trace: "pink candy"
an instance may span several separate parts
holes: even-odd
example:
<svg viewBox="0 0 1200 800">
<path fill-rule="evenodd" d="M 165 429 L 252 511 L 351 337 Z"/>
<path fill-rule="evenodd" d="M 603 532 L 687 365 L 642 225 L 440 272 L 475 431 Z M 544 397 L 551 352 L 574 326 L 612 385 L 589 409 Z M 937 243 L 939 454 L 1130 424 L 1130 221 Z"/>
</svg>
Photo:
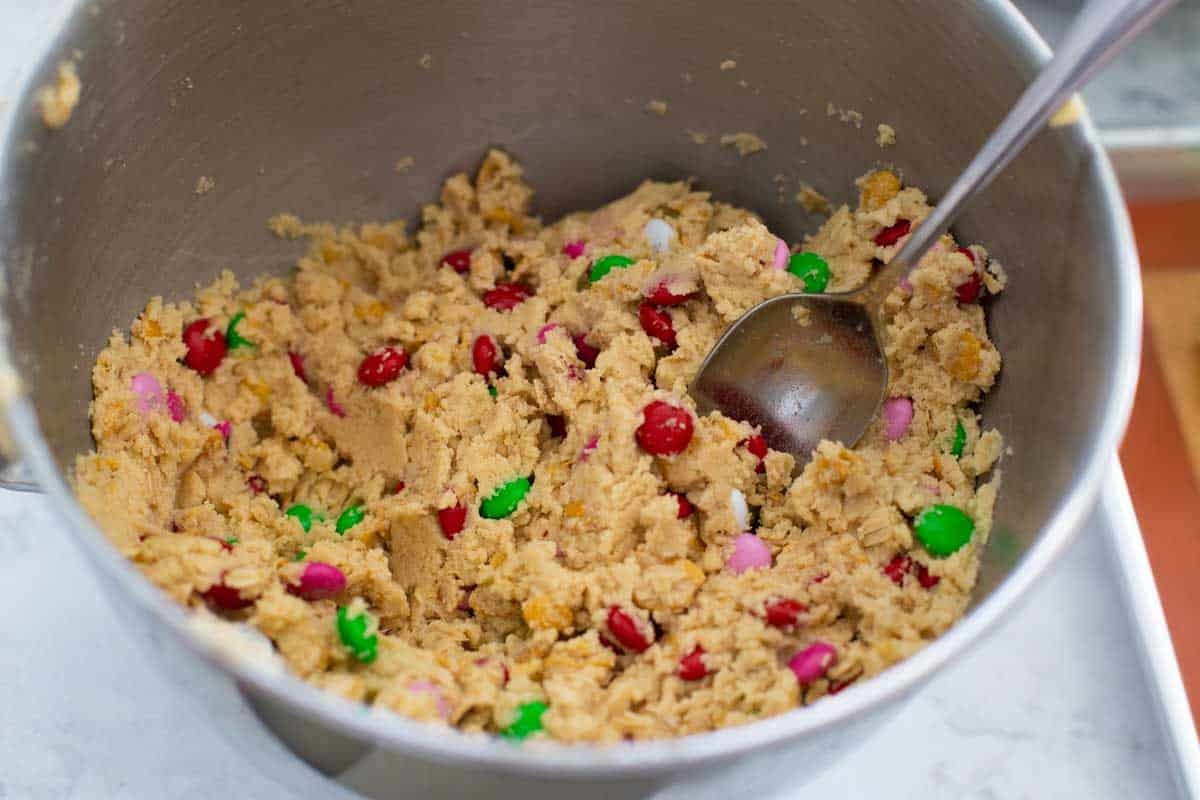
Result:
<svg viewBox="0 0 1200 800">
<path fill-rule="evenodd" d="M 139 373 L 133 377 L 131 384 L 132 391 L 136 396 L 138 410 L 144 415 L 156 410 L 163 405 L 163 392 L 161 384 L 154 376 L 148 373 Z"/>
<path fill-rule="evenodd" d="M 883 409 L 887 440 L 894 441 L 900 439 L 908 429 L 913 419 L 913 404 L 911 398 L 905 397 L 893 397 L 884 402 Z"/>
<path fill-rule="evenodd" d="M 905 276 L 900 279 L 899 284 L 902 289 L 906 292 L 911 295 L 913 292 L 913 288 L 907 276 Z"/>
<path fill-rule="evenodd" d="M 565 243 L 561 251 L 572 260 L 584 254 L 585 244 L 582 240 Z"/>
<path fill-rule="evenodd" d="M 288 592 L 307 600 L 316 600 L 327 599 L 336 595 L 343 591 L 346 585 L 346 579 L 341 570 L 329 564 L 321 562 L 311 562 L 306 564 L 298 585 L 288 584 Z"/>
<path fill-rule="evenodd" d="M 826 672 L 837 660 L 837 649 L 832 645 L 822 641 L 817 641 L 792 657 L 787 664 L 802 685 L 810 683 L 822 677 Z"/>
<path fill-rule="evenodd" d="M 332 414 L 340 418 L 346 417 L 346 412 L 343 406 L 335 401 L 332 386 L 328 386 L 325 395 L 326 404 Z"/>
<path fill-rule="evenodd" d="M 781 270 L 786 268 L 790 254 L 789 248 L 784 240 L 779 239 L 775 248 L 773 264 L 772 265 L 774 269 Z"/>
<path fill-rule="evenodd" d="M 232 426 L 230 421 L 226 420 L 218 423 L 212 426 L 221 433 L 224 441 L 228 442 L 231 435 Z"/>
<path fill-rule="evenodd" d="M 136 402 L 139 412 L 146 415 L 164 408 L 174 422 L 182 422 L 186 416 L 186 407 L 181 397 L 174 390 L 168 390 L 164 397 L 162 385 L 159 380 L 149 373 L 139 373 L 132 378 L 131 389 L 137 398 Z"/>
<path fill-rule="evenodd" d="M 556 323 L 550 323 L 540 328 L 536 335 L 537 342 L 540 344 L 545 344 L 546 336 L 552 331 L 562 326 Z"/>
<path fill-rule="evenodd" d="M 440 687 L 431 682 L 423 681 L 409 683 L 408 688 L 410 692 L 417 693 L 428 693 L 434 698 L 439 714 L 443 720 L 449 720 L 450 716 L 450 709 L 449 705 L 443 696 Z"/>
<path fill-rule="evenodd" d="M 168 390 L 166 397 L 166 406 L 170 417 L 173 421 L 178 423 L 184 421 L 186 414 L 186 407 L 181 397 L 172 390 Z"/>
<path fill-rule="evenodd" d="M 772 558 L 770 550 L 766 544 L 754 534 L 742 533 L 737 536 L 734 541 L 734 549 L 727 562 L 727 567 L 737 575 L 751 569 L 768 568 L 772 566 Z"/>
<path fill-rule="evenodd" d="M 592 451 L 598 446 L 599 438 L 599 434 L 593 434 L 585 444 L 578 458 L 578 462 L 582 463 L 588 460 Z"/>
</svg>

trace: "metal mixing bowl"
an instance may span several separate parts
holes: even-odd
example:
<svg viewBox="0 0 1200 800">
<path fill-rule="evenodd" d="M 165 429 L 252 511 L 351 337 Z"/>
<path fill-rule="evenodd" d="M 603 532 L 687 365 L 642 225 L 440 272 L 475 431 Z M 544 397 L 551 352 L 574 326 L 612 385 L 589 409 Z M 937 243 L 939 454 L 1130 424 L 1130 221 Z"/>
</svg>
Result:
<svg viewBox="0 0 1200 800">
<path fill-rule="evenodd" d="M 79 2 L 26 88 L 48 82 L 59 59 L 80 48 L 84 94 L 71 122 L 58 133 L 44 130 L 27 95 L 6 107 L 0 169 L 0 231 L 7 358 L 23 389 L 6 397 L 8 419 L 24 460 L 100 573 L 132 628 L 189 683 L 233 679 L 270 727 L 309 762 L 335 776 L 373 749 L 385 750 L 396 784 L 459 796 L 497 786 L 529 797 L 646 794 L 671 781 L 701 782 L 752 758 L 796 783 L 839 755 L 1012 608 L 1066 545 L 1092 501 L 1127 417 L 1137 368 L 1140 299 L 1135 249 L 1113 176 L 1088 121 L 1043 133 L 959 223 L 961 239 L 984 242 L 1011 272 L 1010 289 L 990 308 L 993 337 L 1007 360 L 983 416 L 1009 438 L 1001 499 L 972 610 L 947 633 L 910 659 L 832 699 L 751 725 L 678 740 L 595 748 L 521 748 L 376 715 L 301 683 L 223 657 L 187 627 L 186 616 L 119 557 L 73 500 L 66 481 L 75 453 L 89 448 L 89 366 L 114 326 L 125 326 L 153 293 L 180 299 L 227 266 L 243 277 L 288 269 L 298 250 L 267 235 L 264 220 L 282 210 L 313 220 L 347 221 L 411 216 L 452 171 L 472 168 L 487 145 L 501 145 L 525 162 L 543 216 L 594 206 L 629 191 L 640 179 L 695 177 L 718 197 L 760 211 L 771 228 L 794 241 L 818 224 L 776 191 L 782 174 L 788 198 L 801 178 L 841 201 L 853 196 L 853 178 L 879 163 L 895 164 L 909 182 L 939 196 L 1047 55 L 1041 40 L 1006 2 L 869 0 L 854 2 L 464 2 L 368 0 L 214 0 L 202 3 L 90 0 Z M 766 152 L 740 159 L 730 148 L 692 143 L 686 129 L 716 134 L 753 130 L 770 145 Z M 899 145 L 880 151 L 872 134 L 879 121 L 899 131 Z M 826 112 L 829 104 L 863 113 L 862 129 Z M 669 101 L 665 118 L 641 110 L 652 97 Z M 410 174 L 398 176 L 391 166 L 405 154 L 416 158 Z M 215 189 L 200 197 L 193 190 L 201 174 L 215 179 Z"/>
</svg>

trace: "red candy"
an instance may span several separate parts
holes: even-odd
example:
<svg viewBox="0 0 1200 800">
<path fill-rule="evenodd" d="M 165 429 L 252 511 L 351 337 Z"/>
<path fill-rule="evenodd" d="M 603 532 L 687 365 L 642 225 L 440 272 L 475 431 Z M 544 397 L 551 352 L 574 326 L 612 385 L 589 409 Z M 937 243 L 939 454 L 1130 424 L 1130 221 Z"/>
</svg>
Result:
<svg viewBox="0 0 1200 800">
<path fill-rule="evenodd" d="M 884 247 L 892 246 L 911 231 L 911 221 L 904 219 L 900 219 L 894 224 L 882 230 L 874 239 L 874 243 L 879 246 Z"/>
<path fill-rule="evenodd" d="M 795 626 L 801 614 L 807 612 L 807 607 L 798 601 L 788 598 L 782 598 L 768 603 L 765 608 L 765 614 L 766 622 L 771 626 L 783 629 L 787 629 Z"/>
<path fill-rule="evenodd" d="M 294 374 L 303 382 L 307 382 L 307 378 L 304 361 L 304 356 L 299 353 L 290 350 L 288 354 Z"/>
<path fill-rule="evenodd" d="M 402 480 L 398 482 L 393 494 L 398 494 L 403 491 L 406 487 L 406 482 Z"/>
<path fill-rule="evenodd" d="M 438 521 L 444 536 L 451 541 L 464 529 L 467 513 L 466 506 L 459 504 L 454 507 L 439 509 L 437 513 Z"/>
<path fill-rule="evenodd" d="M 211 374 L 221 363 L 227 351 L 226 339 L 223 332 L 215 328 L 211 334 L 205 334 L 210 325 L 209 319 L 200 319 L 191 323 L 184 329 L 182 338 L 187 350 L 184 360 L 188 367 L 203 375 Z"/>
<path fill-rule="evenodd" d="M 485 377 L 496 370 L 499 363 L 499 348 L 493 339 L 485 334 L 475 338 L 472 348 L 472 357 L 474 369 L 476 373 Z"/>
<path fill-rule="evenodd" d="M 756 471 L 760 473 L 765 472 L 765 466 L 762 461 L 768 453 L 768 447 L 763 434 L 758 434 L 744 441 L 748 451 L 759 459 L 759 463 Z"/>
<path fill-rule="evenodd" d="M 586 341 L 585 334 L 580 334 L 572 336 L 578 358 L 584 363 L 586 367 L 591 368 L 595 366 L 596 360 L 601 351 L 600 349 L 590 344 Z"/>
<path fill-rule="evenodd" d="M 607 627 L 621 646 L 628 650 L 638 653 L 644 652 L 650 646 L 652 639 L 647 638 L 637 624 L 634 618 L 614 605 L 609 608 L 607 619 Z"/>
<path fill-rule="evenodd" d="M 680 305 L 692 299 L 695 294 L 677 294 L 672 292 L 665 281 L 660 283 L 645 295 L 648 302 L 660 306 L 671 306 Z"/>
<path fill-rule="evenodd" d="M 690 413 L 685 409 L 657 400 L 647 405 L 643 410 L 644 421 L 636 430 L 636 440 L 643 450 L 652 454 L 661 456 L 678 454 L 688 446 L 693 434 L 693 423 Z"/>
<path fill-rule="evenodd" d="M 896 584 L 901 585 L 905 576 L 911 571 L 912 565 L 912 559 L 902 554 L 897 554 L 888 564 L 883 567 L 882 572 Z"/>
<path fill-rule="evenodd" d="M 247 484 L 254 494 L 261 494 L 267 490 L 268 486 L 266 481 L 261 476 L 255 475 L 250 475 L 247 479 Z"/>
<path fill-rule="evenodd" d="M 678 505 L 677 519 L 687 519 L 693 514 L 693 506 L 683 494 L 675 494 Z"/>
<path fill-rule="evenodd" d="M 469 270 L 471 262 L 471 249 L 463 249 L 450 252 L 445 254 L 442 259 L 442 263 L 451 267 L 458 273 L 464 273 Z"/>
<path fill-rule="evenodd" d="M 903 554 L 897 554 L 882 570 L 883 574 L 887 575 L 896 585 L 902 585 L 905 576 L 914 573 L 921 588 L 929 589 L 937 585 L 940 581 L 940 577 L 931 574 L 926 565 Z"/>
<path fill-rule="evenodd" d="M 980 297 L 983 282 L 981 274 L 976 270 L 967 280 L 960 284 L 955 289 L 955 295 L 959 302 L 967 304 L 976 302 Z"/>
<path fill-rule="evenodd" d="M 494 288 L 484 293 L 483 302 L 489 308 L 501 311 L 510 311 L 533 295 L 532 290 L 520 284 L 510 283 L 498 283 Z"/>
<path fill-rule="evenodd" d="M 382 386 L 396 379 L 407 364 L 408 357 L 404 349 L 387 346 L 365 358 L 360 364 L 357 375 L 360 383 L 366 386 L 373 387 Z"/>
<path fill-rule="evenodd" d="M 253 604 L 253 600 L 243 598 L 236 589 L 228 586 L 224 583 L 224 571 L 219 580 L 208 589 L 202 595 L 210 607 L 219 610 L 234 611 L 243 609 Z"/>
<path fill-rule="evenodd" d="M 657 339 L 672 348 L 677 346 L 676 334 L 673 327 L 671 317 L 665 312 L 648 303 L 642 303 L 638 310 L 638 317 L 642 328 L 651 337 Z"/>
<path fill-rule="evenodd" d="M 765 458 L 768 453 L 768 448 L 764 437 L 761 433 L 751 437 L 745 441 L 746 447 L 749 452 L 761 459 Z"/>
<path fill-rule="evenodd" d="M 702 646 L 696 645 L 691 651 L 680 659 L 678 674 L 681 679 L 687 681 L 697 681 L 703 679 L 708 673 L 707 667 L 703 659 L 705 652 Z"/>
</svg>

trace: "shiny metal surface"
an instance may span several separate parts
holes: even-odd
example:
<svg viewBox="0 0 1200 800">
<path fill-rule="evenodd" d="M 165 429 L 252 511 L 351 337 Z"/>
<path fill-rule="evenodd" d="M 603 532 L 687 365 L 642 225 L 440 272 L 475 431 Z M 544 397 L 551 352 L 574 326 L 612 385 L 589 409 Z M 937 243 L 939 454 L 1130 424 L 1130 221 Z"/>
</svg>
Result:
<svg viewBox="0 0 1200 800">
<path fill-rule="evenodd" d="M 119 558 L 72 499 L 65 480 L 75 453 L 88 447 L 89 366 L 113 327 L 126 325 L 152 293 L 180 298 L 227 266 L 242 278 L 286 269 L 298 252 L 264 232 L 267 217 L 280 211 L 339 221 L 411 217 L 450 171 L 472 167 L 486 145 L 502 145 L 524 161 L 546 217 L 616 197 L 645 177 L 697 179 L 720 198 L 759 210 L 770 227 L 793 241 L 818 223 L 778 198 L 775 175 L 806 180 L 838 201 L 851 197 L 854 177 L 883 160 L 938 199 L 1048 55 L 1036 35 L 1004 2 L 706 3 L 683 14 L 674 4 L 547 2 L 521 4 L 310 0 L 181 2 L 81 1 L 26 87 L 39 86 L 75 47 L 84 51 L 82 101 L 68 127 L 51 135 L 31 113 L 28 94 L 5 107 L 0 136 L 0 257 L 4 271 L 4 349 L 24 388 L 5 408 L 21 453 L 128 614 L 130 629 L 202 667 L 230 675 L 314 754 L 332 734 L 394 758 L 400 787 L 406 765 L 445 766 L 439 780 L 528 789 L 530 798 L 574 792 L 641 796 L 672 780 L 712 774 L 739 760 L 785 758 L 793 784 L 846 751 L 933 672 L 986 632 L 1027 591 L 1063 548 L 1090 505 L 1127 417 L 1136 373 L 1141 317 L 1136 255 L 1111 172 L 1088 122 L 1042 134 L 957 223 L 961 237 L 981 241 L 1019 277 L 990 310 L 993 338 L 1007 360 L 999 384 L 984 407 L 984 423 L 1004 430 L 1013 448 L 974 607 L 948 634 L 882 675 L 814 706 L 739 728 L 678 740 L 608 748 L 518 748 L 374 715 L 295 680 L 224 660 L 187 628 L 186 615 Z M 751 129 L 770 145 L 762 154 L 741 160 L 727 148 L 693 145 L 685 129 L 722 133 Z M 880 152 L 868 129 L 883 120 L 900 131 L 900 145 Z M 829 101 L 867 116 L 862 131 L 822 112 Z M 651 96 L 670 101 L 666 118 L 640 112 Z M 411 173 L 398 177 L 390 167 L 404 154 L 417 160 Z M 206 196 L 192 192 L 201 174 L 217 181 Z M 716 66 L 727 57 L 740 63 L 733 75 Z"/>
<path fill-rule="evenodd" d="M 1090 0 L 1066 34 L 1057 52 L 928 216 L 905 241 L 891 261 L 858 291 L 837 295 L 789 295 L 764 301 L 737 320 L 704 361 L 690 389 L 702 414 L 714 410 L 758 426 L 770 447 L 793 454 L 801 468 L 822 439 L 856 444 L 878 412 L 888 388 L 882 304 L 895 286 L 923 257 L 977 194 L 985 189 L 1075 92 L 1140 32 L 1172 6 L 1176 0 Z"/>
<path fill-rule="evenodd" d="M 749 310 L 722 336 L 702 364 L 689 389 L 701 414 L 716 410 L 759 427 L 770 448 L 795 455 L 797 470 L 803 467 L 818 444 L 825 439 L 853 444 L 863 435 L 887 395 L 887 367 L 870 309 L 856 301 L 855 293 L 847 296 L 793 294 L 771 298 Z"/>
</svg>

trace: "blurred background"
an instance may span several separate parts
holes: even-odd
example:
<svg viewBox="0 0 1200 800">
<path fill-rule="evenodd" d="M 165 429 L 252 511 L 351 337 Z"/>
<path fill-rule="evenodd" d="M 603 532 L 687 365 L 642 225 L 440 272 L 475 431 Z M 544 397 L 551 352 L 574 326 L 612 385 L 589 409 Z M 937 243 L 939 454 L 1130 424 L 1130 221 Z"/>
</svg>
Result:
<svg viewBox="0 0 1200 800">
<path fill-rule="evenodd" d="M 1083 94 L 1113 160 L 1131 212 L 1143 270 L 1145 298 L 1145 322 L 1142 369 L 1133 417 L 1120 455 L 1195 715 L 1200 719 L 1200 628 L 1194 621 L 1196 606 L 1195 581 L 1200 572 L 1200 0 L 1185 0 L 1119 57 Z M 1065 0 L 1018 0 L 1017 5 L 1053 45 L 1082 3 Z"/>
</svg>

